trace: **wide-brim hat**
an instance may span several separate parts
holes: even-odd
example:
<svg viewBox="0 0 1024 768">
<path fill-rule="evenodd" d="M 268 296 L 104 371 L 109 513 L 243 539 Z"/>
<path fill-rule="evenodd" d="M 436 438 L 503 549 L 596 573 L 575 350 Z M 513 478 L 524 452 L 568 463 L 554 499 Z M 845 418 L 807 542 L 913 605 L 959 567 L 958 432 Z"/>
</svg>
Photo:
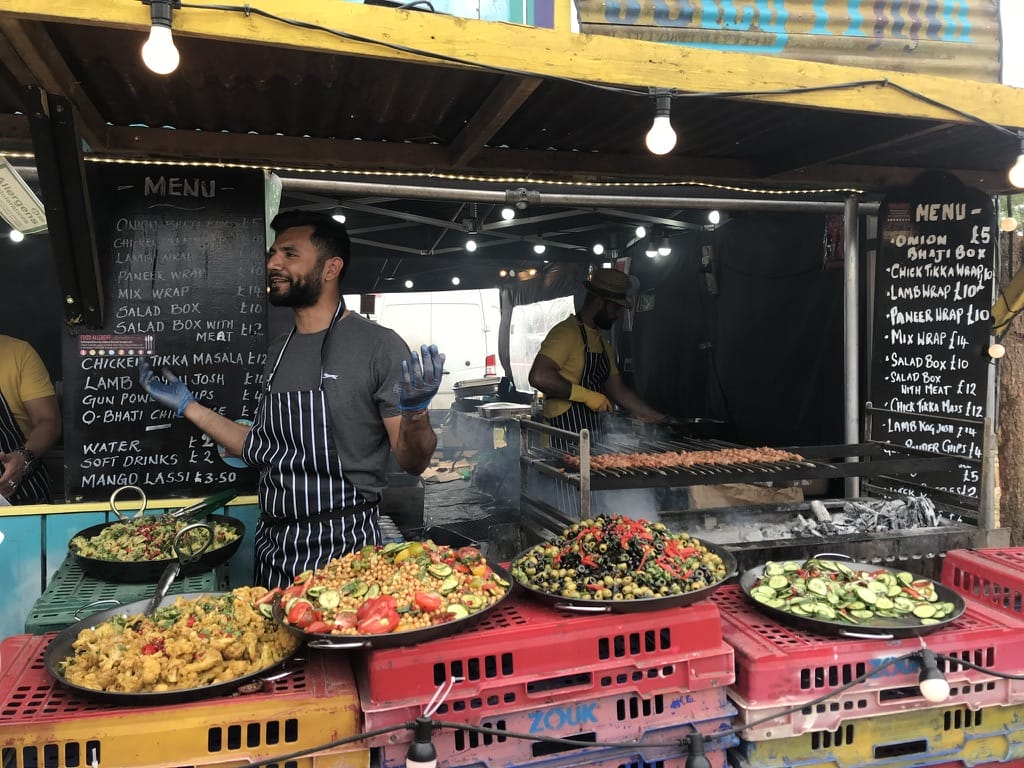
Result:
<svg viewBox="0 0 1024 768">
<path fill-rule="evenodd" d="M 628 292 L 630 285 L 630 277 L 623 272 L 615 269 L 601 268 L 593 271 L 589 279 L 583 283 L 586 290 L 602 298 L 627 308 L 631 307 L 631 302 Z"/>
</svg>

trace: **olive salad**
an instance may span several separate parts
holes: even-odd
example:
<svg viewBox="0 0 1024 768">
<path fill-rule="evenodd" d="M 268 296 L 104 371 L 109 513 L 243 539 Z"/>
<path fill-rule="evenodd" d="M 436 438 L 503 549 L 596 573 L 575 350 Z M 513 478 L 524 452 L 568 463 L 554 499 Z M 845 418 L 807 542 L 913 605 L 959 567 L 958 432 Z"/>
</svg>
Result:
<svg viewBox="0 0 1024 768">
<path fill-rule="evenodd" d="M 717 584 L 729 575 L 721 558 L 700 541 L 684 533 L 671 533 L 664 524 L 632 519 L 616 515 L 603 515 L 574 524 L 553 540 L 533 546 L 516 558 L 511 567 L 512 578 L 527 588 L 552 595 L 579 600 L 638 600 L 680 595 Z"/>
</svg>

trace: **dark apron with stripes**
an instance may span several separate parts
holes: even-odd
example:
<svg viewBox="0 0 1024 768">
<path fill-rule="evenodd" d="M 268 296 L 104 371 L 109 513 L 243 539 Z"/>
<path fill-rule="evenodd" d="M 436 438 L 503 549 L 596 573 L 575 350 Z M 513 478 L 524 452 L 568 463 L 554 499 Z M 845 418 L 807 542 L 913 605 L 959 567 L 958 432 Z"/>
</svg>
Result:
<svg viewBox="0 0 1024 768">
<path fill-rule="evenodd" d="M 274 364 L 251 429 L 243 447 L 242 458 L 247 464 L 259 468 L 259 497 L 261 513 L 255 532 L 254 563 L 254 583 L 270 588 L 288 585 L 298 573 L 323 567 L 330 560 L 367 545 L 380 543 L 379 499 L 366 499 L 346 476 L 336 450 L 331 427 L 330 412 L 322 384 L 315 390 L 270 393 L 270 385 L 294 332 L 293 328 Z M 340 303 L 321 346 L 320 379 L 322 383 L 325 345 L 344 308 Z"/>
<path fill-rule="evenodd" d="M 33 470 L 24 477 L 8 500 L 13 505 L 52 504 L 49 475 L 44 465 L 37 460 Z M 7 453 L 24 446 L 26 438 L 15 420 L 6 400 L 0 392 L 0 452 Z"/>
<path fill-rule="evenodd" d="M 609 358 L 603 348 L 595 352 L 590 349 L 582 320 L 577 319 L 584 346 L 585 354 L 584 365 L 579 385 L 595 391 L 601 392 L 609 376 L 611 369 Z M 591 440 L 597 440 L 600 435 L 600 414 L 590 409 L 583 403 L 571 402 L 569 409 L 562 414 L 548 419 L 548 423 L 558 428 L 576 433 L 585 428 L 590 431 Z"/>
</svg>

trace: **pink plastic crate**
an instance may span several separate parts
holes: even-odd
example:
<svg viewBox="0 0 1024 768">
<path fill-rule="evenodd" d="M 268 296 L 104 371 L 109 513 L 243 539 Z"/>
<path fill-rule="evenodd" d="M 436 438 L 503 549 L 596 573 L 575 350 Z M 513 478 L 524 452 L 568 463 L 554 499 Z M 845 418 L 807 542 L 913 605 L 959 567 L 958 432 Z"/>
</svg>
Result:
<svg viewBox="0 0 1024 768">
<path fill-rule="evenodd" d="M 752 723 L 797 704 L 814 699 L 858 677 L 886 660 L 921 649 L 921 639 L 849 639 L 820 635 L 781 624 L 751 604 L 734 584 L 719 588 L 711 599 L 721 610 L 725 635 L 735 652 L 736 679 L 728 694 L 739 711 L 738 724 Z M 846 720 L 961 703 L 974 709 L 1024 703 L 1024 681 L 1010 681 L 951 664 L 939 663 L 951 687 L 950 699 L 937 706 L 921 697 L 918 687 L 918 663 L 908 660 L 889 667 L 886 671 L 818 705 L 743 730 L 742 737 L 749 741 L 785 738 L 809 732 L 833 730 Z M 1024 621 L 978 602 L 969 601 L 965 613 L 947 628 L 924 636 L 926 646 L 937 653 L 952 656 L 989 668 L 1015 674 L 1024 673 Z"/>
<path fill-rule="evenodd" d="M 44 653 L 54 634 L 13 636 L 0 642 L 0 764 L 7 768 L 81 768 L 90 765 L 94 753 L 99 765 L 149 767 L 242 765 L 321 745 L 331 740 L 360 734 L 361 721 L 354 677 L 346 654 L 310 652 L 307 660 L 291 675 L 267 684 L 263 691 L 242 695 L 230 693 L 171 706 L 128 706 L 98 701 L 58 684 L 45 668 Z M 316 753 L 295 763 L 295 768 L 369 768 L 369 749 L 359 741 Z"/>
<path fill-rule="evenodd" d="M 941 578 L 942 583 L 967 597 L 984 602 L 1024 619 L 1024 607 L 1021 602 L 1024 597 L 1024 548 L 994 548 L 975 550 L 952 550 L 947 553 L 943 563 Z"/>
<path fill-rule="evenodd" d="M 723 688 L 698 692 L 669 695 L 660 694 L 647 698 L 634 695 L 605 697 L 589 701 L 580 701 L 510 713 L 483 721 L 480 725 L 526 735 L 572 739 L 600 744 L 637 742 L 640 754 L 646 762 L 677 755 L 686 738 L 695 728 L 706 735 L 730 729 L 736 710 L 727 702 Z M 533 760 L 571 751 L 580 757 L 601 752 L 609 747 L 574 747 L 512 736 L 481 734 L 455 729 L 445 729 L 435 732 L 433 740 L 440 764 L 453 768 L 487 762 L 492 768 L 527 764 Z M 409 738 L 405 742 L 382 747 L 382 768 L 404 768 Z M 722 750 L 739 742 L 734 735 L 707 743 L 707 748 Z"/>
<path fill-rule="evenodd" d="M 506 711 L 529 708 L 539 701 L 592 699 L 620 692 L 652 693 L 713 688 L 731 683 L 734 678 L 732 649 L 723 643 L 721 618 L 717 607 L 709 602 L 651 612 L 620 614 L 582 614 L 557 610 L 514 595 L 483 618 L 472 630 L 417 646 L 366 651 L 354 661 L 363 711 L 406 709 L 414 718 L 438 688 L 452 678 L 461 678 L 436 716 L 443 720 L 461 709 Z"/>
</svg>

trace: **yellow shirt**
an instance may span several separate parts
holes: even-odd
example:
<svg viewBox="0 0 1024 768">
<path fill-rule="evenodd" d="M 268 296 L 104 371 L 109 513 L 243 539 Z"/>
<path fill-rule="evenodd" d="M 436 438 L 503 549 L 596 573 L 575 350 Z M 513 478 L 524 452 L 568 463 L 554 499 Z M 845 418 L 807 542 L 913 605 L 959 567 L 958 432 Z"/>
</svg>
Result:
<svg viewBox="0 0 1024 768">
<path fill-rule="evenodd" d="M 26 437 L 31 431 L 31 422 L 24 406 L 25 402 L 55 395 L 55 391 L 47 370 L 41 359 L 28 342 L 0 334 L 0 390 L 17 424 Z"/>
<path fill-rule="evenodd" d="M 558 364 L 560 375 L 572 384 L 579 384 L 583 373 L 586 352 L 580 332 L 577 316 L 571 315 L 551 329 L 542 343 L 538 353 L 546 356 Z M 587 340 L 590 352 L 605 351 L 610 365 L 609 377 L 619 374 L 612 348 L 599 331 L 584 324 Z M 567 411 L 570 406 L 570 400 L 551 397 L 544 397 L 544 418 L 553 418 Z"/>
</svg>

